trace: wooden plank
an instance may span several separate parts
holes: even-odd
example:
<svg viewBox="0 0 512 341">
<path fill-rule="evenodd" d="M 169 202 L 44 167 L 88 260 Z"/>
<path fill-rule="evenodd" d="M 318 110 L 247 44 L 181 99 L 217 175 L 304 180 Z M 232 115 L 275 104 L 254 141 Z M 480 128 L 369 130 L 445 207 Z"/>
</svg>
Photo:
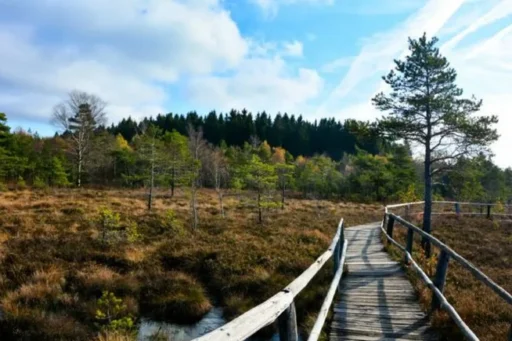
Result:
<svg viewBox="0 0 512 341">
<path fill-rule="evenodd" d="M 366 231 L 357 234 L 358 242 L 350 244 L 348 254 L 355 256 L 347 262 L 348 273 L 340 285 L 339 299 L 334 306 L 334 315 L 331 327 L 330 340 L 336 340 L 436 340 L 437 336 L 431 330 L 428 317 L 419 306 L 417 294 L 410 283 L 402 267 L 398 262 L 392 261 L 384 249 L 378 232 L 380 228 L 379 224 L 365 227 Z"/>
</svg>

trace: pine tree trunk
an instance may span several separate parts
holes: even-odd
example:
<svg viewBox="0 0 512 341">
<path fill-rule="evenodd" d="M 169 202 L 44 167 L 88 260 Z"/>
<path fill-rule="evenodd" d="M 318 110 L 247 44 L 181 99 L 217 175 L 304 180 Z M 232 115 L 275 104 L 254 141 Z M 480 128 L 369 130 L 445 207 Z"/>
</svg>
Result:
<svg viewBox="0 0 512 341">
<path fill-rule="evenodd" d="M 171 197 L 174 197 L 175 187 L 175 169 L 173 166 L 171 174 Z"/>
<path fill-rule="evenodd" d="M 431 162 L 430 145 L 428 142 L 426 145 L 426 151 L 424 169 L 425 174 L 424 175 L 425 186 L 424 195 L 424 202 L 423 227 L 423 231 L 431 234 L 431 225 L 432 203 L 432 185 L 431 166 Z M 422 238 L 422 246 L 424 250 L 427 257 L 430 257 L 431 253 L 431 247 L 430 242 L 427 238 Z"/>
<path fill-rule="evenodd" d="M 258 193 L 258 198 L 257 202 L 258 206 L 258 221 L 261 225 L 262 221 L 262 215 L 261 198 L 261 194 L 259 190 Z"/>
<path fill-rule="evenodd" d="M 154 155 L 154 150 L 152 150 L 151 172 L 150 177 L 150 185 L 148 199 L 148 210 L 151 210 L 152 206 L 153 193 L 154 181 L 155 166 Z"/>
<path fill-rule="evenodd" d="M 193 218 L 193 229 L 196 229 L 198 225 L 197 205 L 196 198 L 197 193 L 197 189 L 196 180 L 193 181 L 192 190 L 191 206 Z"/>
<path fill-rule="evenodd" d="M 285 203 L 285 186 L 282 186 L 282 196 L 281 205 L 281 209 L 284 209 Z"/>
</svg>

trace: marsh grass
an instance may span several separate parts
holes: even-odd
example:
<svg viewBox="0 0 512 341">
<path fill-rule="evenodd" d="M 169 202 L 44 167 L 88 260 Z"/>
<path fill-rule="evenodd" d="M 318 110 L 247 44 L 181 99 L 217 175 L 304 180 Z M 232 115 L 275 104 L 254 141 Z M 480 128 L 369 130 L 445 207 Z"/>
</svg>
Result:
<svg viewBox="0 0 512 341">
<path fill-rule="evenodd" d="M 189 199 L 185 191 L 177 191 L 176 197 L 169 197 L 166 191 L 157 192 L 152 213 L 147 213 L 144 192 L 132 190 L 48 189 L 43 191 L 0 192 L 0 303 L 4 318 L 0 322 L 0 334 L 3 340 L 35 339 L 40 340 L 126 340 L 126 335 L 100 334 L 94 319 L 98 299 L 105 290 L 114 293 L 127 307 L 127 312 L 137 320 L 142 317 L 184 323 L 198 320 L 215 305 L 224 307 L 226 319 L 232 319 L 277 293 L 310 265 L 329 245 L 341 216 L 351 226 L 381 219 L 381 206 L 304 200 L 291 198 L 284 209 L 267 210 L 263 224 L 258 224 L 254 209 L 239 204 L 238 196 L 227 194 L 224 201 L 226 218 L 220 217 L 216 192 L 203 189 L 199 194 L 199 230 L 190 230 Z M 313 284 L 297 297 L 297 311 L 300 325 L 307 329 L 319 309 L 332 276 L 332 265 L 327 264 Z M 102 243 L 98 213 L 103 206 L 120 215 L 121 228 L 129 222 L 136 222 L 140 236 L 136 241 L 120 240 L 114 244 Z M 272 326 L 262 333 L 273 332 Z"/>
</svg>

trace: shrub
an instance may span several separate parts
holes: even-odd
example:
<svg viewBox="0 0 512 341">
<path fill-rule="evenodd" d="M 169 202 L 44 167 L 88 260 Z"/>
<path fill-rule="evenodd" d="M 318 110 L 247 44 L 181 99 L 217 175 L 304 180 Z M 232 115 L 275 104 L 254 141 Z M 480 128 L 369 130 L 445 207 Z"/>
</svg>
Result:
<svg viewBox="0 0 512 341">
<path fill-rule="evenodd" d="M 128 242 L 133 243 L 138 241 L 141 239 L 141 235 L 138 230 L 138 226 L 136 222 L 132 221 L 129 221 L 126 227 L 125 234 L 126 232 L 126 238 Z"/>
<path fill-rule="evenodd" d="M 101 323 L 103 330 L 117 332 L 130 332 L 134 330 L 134 323 L 132 317 L 127 312 L 127 307 L 123 302 L 121 298 L 117 298 L 112 292 L 107 291 L 103 291 L 102 296 L 97 301 L 97 309 L 95 315 L 95 319 Z"/>
<path fill-rule="evenodd" d="M 1 182 L 0 183 L 0 192 L 7 192 L 8 190 L 7 186 L 5 184 Z"/>
<path fill-rule="evenodd" d="M 185 230 L 181 221 L 178 220 L 174 211 L 170 209 L 165 212 L 163 226 L 166 231 L 170 231 L 174 234 L 180 235 L 184 235 L 186 231 Z"/>
<path fill-rule="evenodd" d="M 99 219 L 100 227 L 102 235 L 102 241 L 106 241 L 107 233 L 118 230 L 120 225 L 120 215 L 107 208 L 100 209 Z"/>
<path fill-rule="evenodd" d="M 48 187 L 45 181 L 43 181 L 40 177 L 36 176 L 33 181 L 33 185 L 32 183 L 33 188 L 38 189 L 44 189 Z"/>
<path fill-rule="evenodd" d="M 16 188 L 19 190 L 23 190 L 27 188 L 26 183 L 24 179 L 22 178 L 24 177 L 19 176 L 16 184 Z"/>
</svg>

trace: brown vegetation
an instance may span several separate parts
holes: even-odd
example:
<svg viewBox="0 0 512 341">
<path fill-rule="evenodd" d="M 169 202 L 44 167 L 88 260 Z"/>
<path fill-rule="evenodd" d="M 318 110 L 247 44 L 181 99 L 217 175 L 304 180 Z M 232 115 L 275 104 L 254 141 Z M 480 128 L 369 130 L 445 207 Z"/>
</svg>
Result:
<svg viewBox="0 0 512 341">
<path fill-rule="evenodd" d="M 473 217 L 438 216 L 433 219 L 433 234 L 458 253 L 474 264 L 483 272 L 508 292 L 512 292 L 512 267 L 510 266 L 512 258 L 512 222 Z M 444 293 L 461 317 L 482 341 L 506 340 L 512 319 L 512 308 L 490 289 L 473 277 L 473 275 L 453 260 L 450 260 L 447 279 Z M 435 326 L 439 328 L 445 340 L 464 340 L 457 327 L 445 312 L 435 313 L 433 321 Z M 428 275 L 434 275 L 437 261 L 437 253 L 430 259 L 426 259 L 420 251 L 419 237 L 415 242 L 413 255 Z M 415 275 L 411 273 L 411 278 L 419 293 L 420 299 L 426 311 L 430 310 L 431 293 Z M 404 246 L 406 229 L 397 225 L 395 229 L 395 238 Z M 397 257 L 403 257 L 401 252 L 392 247 L 390 251 Z"/>
<path fill-rule="evenodd" d="M 98 190 L 76 190 L 24 191 L 0 193 L 0 307 L 3 317 L 0 323 L 1 339 L 74 340 L 89 340 L 99 332 L 95 315 L 98 299 L 104 291 L 112 292 L 126 304 L 126 312 L 136 320 L 142 316 L 179 322 L 190 322 L 198 319 L 214 305 L 224 306 L 227 319 L 240 314 L 279 291 L 312 263 L 326 248 L 335 232 L 338 219 L 344 217 L 349 226 L 380 219 L 382 208 L 376 206 L 290 199 L 284 210 L 279 209 L 266 213 L 264 224 L 258 224 L 252 208 L 243 206 L 235 196 L 226 196 L 224 203 L 225 219 L 220 213 L 216 192 L 205 190 L 198 193 L 200 227 L 196 230 L 190 229 L 189 198 L 181 192 L 173 198 L 163 193 L 157 193 L 151 214 L 146 210 L 146 198 L 142 191 Z M 98 219 L 100 209 L 106 208 L 120 214 L 119 234 L 136 222 L 140 236 L 135 243 L 122 238 L 112 238 L 102 241 Z M 314 285 L 299 296 L 297 309 L 301 323 L 309 324 L 305 316 L 319 308 L 323 291 L 329 283 L 332 269 L 328 266 Z M 102 340 L 118 338 L 116 333 L 102 332 Z"/>
</svg>

